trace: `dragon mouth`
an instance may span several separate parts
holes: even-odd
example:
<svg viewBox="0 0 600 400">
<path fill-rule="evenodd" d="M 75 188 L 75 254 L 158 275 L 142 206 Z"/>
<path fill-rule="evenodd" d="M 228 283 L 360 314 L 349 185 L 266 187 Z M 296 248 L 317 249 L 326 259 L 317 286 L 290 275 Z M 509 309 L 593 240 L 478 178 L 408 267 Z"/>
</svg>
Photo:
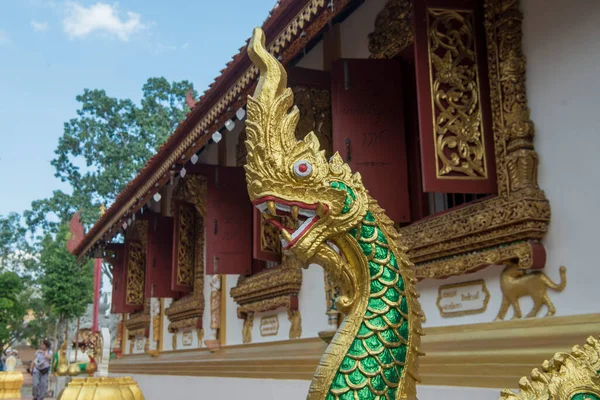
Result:
<svg viewBox="0 0 600 400">
<path fill-rule="evenodd" d="M 294 201 L 283 200 L 272 196 L 267 196 L 254 201 L 253 203 L 259 210 L 267 218 L 267 222 L 278 228 L 281 232 L 282 238 L 282 249 L 287 250 L 294 246 L 328 211 L 328 207 L 322 203 L 310 204 Z M 289 216 L 296 224 L 294 229 L 284 225 L 281 217 Z"/>
</svg>

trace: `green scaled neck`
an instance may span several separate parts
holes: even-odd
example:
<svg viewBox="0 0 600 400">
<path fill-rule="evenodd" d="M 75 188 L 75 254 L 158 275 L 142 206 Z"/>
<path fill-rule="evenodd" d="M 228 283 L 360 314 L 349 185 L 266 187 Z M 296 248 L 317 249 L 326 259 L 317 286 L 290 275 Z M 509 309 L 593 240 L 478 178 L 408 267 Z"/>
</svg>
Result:
<svg viewBox="0 0 600 400">
<path fill-rule="evenodd" d="M 350 230 L 349 235 L 358 243 L 369 269 L 370 283 L 369 297 L 366 310 L 357 333 L 339 367 L 328 392 L 326 400 L 367 399 L 394 399 L 399 398 L 401 388 L 406 372 L 404 367 L 409 349 L 409 309 L 405 289 L 405 283 L 396 257 L 382 229 L 378 226 L 374 216 L 369 210 L 360 225 Z"/>
</svg>

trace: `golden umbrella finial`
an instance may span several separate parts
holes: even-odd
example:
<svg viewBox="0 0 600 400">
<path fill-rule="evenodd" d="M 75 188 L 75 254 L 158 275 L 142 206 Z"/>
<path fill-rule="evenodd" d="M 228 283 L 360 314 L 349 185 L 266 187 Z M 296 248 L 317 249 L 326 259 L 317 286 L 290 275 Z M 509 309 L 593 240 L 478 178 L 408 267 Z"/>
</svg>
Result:
<svg viewBox="0 0 600 400">
<path fill-rule="evenodd" d="M 100 209 L 100 216 L 103 216 L 106 211 L 106 208 L 104 204 L 101 204 Z"/>
</svg>

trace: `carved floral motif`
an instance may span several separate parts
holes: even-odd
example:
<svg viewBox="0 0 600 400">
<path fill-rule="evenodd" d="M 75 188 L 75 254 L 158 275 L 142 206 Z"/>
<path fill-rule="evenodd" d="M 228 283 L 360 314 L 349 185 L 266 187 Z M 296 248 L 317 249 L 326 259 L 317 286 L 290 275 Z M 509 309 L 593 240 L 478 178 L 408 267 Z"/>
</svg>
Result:
<svg viewBox="0 0 600 400">
<path fill-rule="evenodd" d="M 409 0 L 389 0 L 384 8 L 377 16 L 375 22 L 375 31 L 369 34 L 369 50 L 371 54 L 371 58 L 384 59 L 393 57 L 412 44 L 414 40 L 413 31 L 413 17 L 412 2 Z"/>
<path fill-rule="evenodd" d="M 429 8 L 427 15 L 428 21 L 430 70 L 432 86 L 432 95 L 434 107 L 434 126 L 437 172 L 437 177 L 448 176 L 487 179 L 484 139 L 478 71 L 475 44 L 474 17 L 472 12 Z"/>
</svg>

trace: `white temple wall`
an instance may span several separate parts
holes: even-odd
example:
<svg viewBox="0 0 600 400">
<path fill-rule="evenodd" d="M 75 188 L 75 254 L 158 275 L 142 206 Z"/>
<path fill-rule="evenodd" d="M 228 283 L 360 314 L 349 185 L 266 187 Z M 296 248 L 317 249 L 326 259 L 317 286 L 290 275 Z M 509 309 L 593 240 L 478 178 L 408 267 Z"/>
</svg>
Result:
<svg viewBox="0 0 600 400">
<path fill-rule="evenodd" d="M 323 269 L 314 263 L 308 269 L 302 269 L 303 281 L 298 300 L 302 323 L 302 331 L 301 338 L 317 337 L 319 331 L 328 330 L 326 311 L 325 288 Z M 278 310 L 255 314 L 252 332 L 252 343 L 262 343 L 289 339 L 290 322 L 288 318 L 287 310 L 282 308 Z M 242 330 L 244 320 L 237 318 L 237 305 L 229 295 L 231 288 L 235 286 L 239 275 L 228 275 L 226 283 L 227 293 L 226 334 L 226 345 L 234 345 L 243 344 Z M 279 327 L 276 335 L 268 336 L 261 336 L 260 326 L 262 317 L 275 315 L 278 319 Z"/>
<path fill-rule="evenodd" d="M 167 397 L 173 399 L 182 399 L 199 395 L 203 398 L 235 399 L 239 398 L 269 400 L 305 400 L 310 384 L 309 380 L 285 380 L 201 377 L 184 377 L 163 375 L 159 377 L 151 375 L 133 375 L 133 379 L 137 381 L 144 394 L 146 400 L 161 400 Z M 418 386 L 419 398 L 424 400 L 435 399 L 442 397 L 447 400 L 462 400 L 466 398 L 481 400 L 497 400 L 499 396 L 499 391 L 495 389 L 452 387 L 424 386 Z"/>
<path fill-rule="evenodd" d="M 566 2 L 559 0 L 528 0 L 521 3 L 525 14 L 524 29 L 524 50 L 527 61 L 527 90 L 532 119 L 536 128 L 535 148 L 540 156 L 539 169 L 539 183 L 550 201 L 552 214 L 549 232 L 544 240 L 548 255 L 545 272 L 554 280 L 558 280 L 558 268 L 563 264 L 567 269 L 567 286 L 563 293 L 551 293 L 558 315 L 593 313 L 600 311 L 594 294 L 600 277 L 597 253 L 600 222 L 598 203 L 600 188 L 597 162 L 600 145 L 600 131 L 597 114 L 600 109 L 598 71 L 600 59 L 600 25 L 600 3 L 578 0 Z"/>
</svg>

